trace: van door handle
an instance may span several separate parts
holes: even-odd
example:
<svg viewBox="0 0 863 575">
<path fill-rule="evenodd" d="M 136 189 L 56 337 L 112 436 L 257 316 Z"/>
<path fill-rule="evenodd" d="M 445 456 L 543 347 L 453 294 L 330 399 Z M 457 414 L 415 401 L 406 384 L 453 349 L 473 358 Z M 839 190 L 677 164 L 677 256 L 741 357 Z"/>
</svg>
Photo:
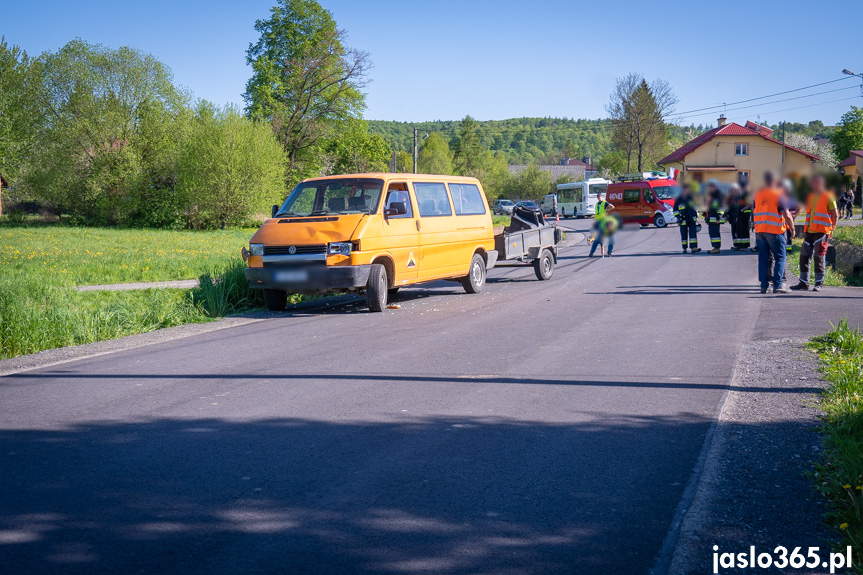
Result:
<svg viewBox="0 0 863 575">
<path fill-rule="evenodd" d="M 421 226 L 419 220 L 415 220 L 416 227 L 417 231 L 419 231 L 421 230 Z"/>
</svg>

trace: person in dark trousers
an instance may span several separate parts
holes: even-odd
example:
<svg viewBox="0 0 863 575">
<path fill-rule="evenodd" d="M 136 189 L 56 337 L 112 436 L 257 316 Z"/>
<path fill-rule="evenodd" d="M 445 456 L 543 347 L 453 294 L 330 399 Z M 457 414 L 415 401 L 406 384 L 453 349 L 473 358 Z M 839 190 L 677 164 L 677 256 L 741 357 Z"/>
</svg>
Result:
<svg viewBox="0 0 863 575">
<path fill-rule="evenodd" d="M 740 207 L 737 220 L 737 250 L 745 250 L 750 248 L 751 221 L 752 209 L 752 200 L 748 188 L 749 183 L 747 175 L 741 175 L 739 182 L 740 189 L 739 202 Z"/>
<path fill-rule="evenodd" d="M 754 199 L 753 216 L 755 227 L 758 256 L 758 274 L 762 294 L 766 293 L 772 279 L 773 285 L 773 293 L 789 293 L 789 288 L 783 284 L 783 276 L 786 260 L 786 252 L 785 248 L 786 238 L 785 231 L 790 226 L 792 239 L 794 226 L 793 219 L 788 209 L 788 204 L 783 191 L 775 185 L 775 175 L 769 171 L 764 174 L 765 186 L 757 192 Z M 768 275 L 770 254 L 772 254 L 775 263 L 772 275 Z"/>
<path fill-rule="evenodd" d="M 691 253 L 697 253 L 702 250 L 698 247 L 697 236 L 697 220 L 698 214 L 689 184 L 683 184 L 681 195 L 674 202 L 673 213 L 677 217 L 680 233 L 683 253 L 687 253 L 687 249 L 691 250 Z"/>
<path fill-rule="evenodd" d="M 722 203 L 722 197 L 717 180 L 713 179 L 708 182 L 708 210 L 706 215 L 706 219 L 708 223 L 708 231 L 712 248 L 709 253 L 715 254 L 720 252 L 721 244 L 721 237 L 720 226 L 724 220 L 724 211 Z"/>
<path fill-rule="evenodd" d="M 588 257 L 592 257 L 598 245 L 601 249 L 601 253 L 604 257 L 603 239 L 606 234 L 606 227 L 603 222 L 610 215 L 607 213 L 615 207 L 604 200 L 604 196 L 600 193 L 598 196 L 598 201 L 595 208 L 594 237 Z M 610 257 L 614 246 L 614 234 L 612 233 L 608 239 L 608 254 Z"/>
<path fill-rule="evenodd" d="M 729 193 L 727 199 L 725 212 L 727 221 L 729 225 L 732 237 L 732 251 L 737 251 L 739 242 L 738 237 L 737 220 L 738 220 L 741 208 L 739 201 L 740 189 L 739 185 L 735 183 L 730 186 Z"/>
<path fill-rule="evenodd" d="M 819 175 L 814 175 L 811 181 L 812 190 L 806 204 L 806 222 L 804 228 L 804 236 L 800 256 L 800 280 L 798 284 L 790 288 L 793 290 L 808 291 L 810 278 L 810 261 L 814 258 L 815 278 L 814 291 L 821 291 L 823 284 L 826 267 L 826 256 L 829 240 L 840 216 L 836 201 L 833 195 L 825 189 L 825 182 L 823 177 Z"/>
<path fill-rule="evenodd" d="M 838 210 L 840 218 L 843 218 L 847 210 L 846 206 L 847 198 L 846 190 L 844 185 L 840 185 L 836 197 Z"/>
<path fill-rule="evenodd" d="M 853 208 L 855 200 L 855 194 L 853 188 L 849 187 L 849 188 L 846 192 L 846 209 L 847 219 L 853 219 Z"/>
</svg>

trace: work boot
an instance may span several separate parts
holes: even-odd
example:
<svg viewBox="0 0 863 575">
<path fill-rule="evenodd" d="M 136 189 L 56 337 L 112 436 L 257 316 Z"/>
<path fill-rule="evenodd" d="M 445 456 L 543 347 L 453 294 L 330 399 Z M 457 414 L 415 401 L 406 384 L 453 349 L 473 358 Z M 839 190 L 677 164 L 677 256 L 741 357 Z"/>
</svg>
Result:
<svg viewBox="0 0 863 575">
<path fill-rule="evenodd" d="M 713 248 L 708 252 L 711 254 L 716 254 L 720 252 L 720 248 Z"/>
<path fill-rule="evenodd" d="M 697 247 L 696 248 L 692 248 L 691 251 L 694 255 L 694 253 L 698 253 L 702 251 L 702 249 Z"/>
<path fill-rule="evenodd" d="M 766 287 L 762 287 L 760 290 L 761 295 L 762 294 L 766 294 L 768 290 Z"/>
<path fill-rule="evenodd" d="M 791 287 L 790 289 L 796 291 L 808 291 L 809 287 L 808 283 L 806 283 L 802 281 L 799 282 L 799 283 Z"/>
<path fill-rule="evenodd" d="M 816 283 L 812 291 L 819 292 L 822 290 L 823 284 L 821 283 Z"/>
<path fill-rule="evenodd" d="M 790 293 L 791 290 L 784 284 L 779 287 L 778 288 L 774 287 L 773 292 L 775 294 L 781 294 Z"/>
<path fill-rule="evenodd" d="M 687 253 L 687 248 L 683 248 L 682 252 L 685 254 Z"/>
</svg>

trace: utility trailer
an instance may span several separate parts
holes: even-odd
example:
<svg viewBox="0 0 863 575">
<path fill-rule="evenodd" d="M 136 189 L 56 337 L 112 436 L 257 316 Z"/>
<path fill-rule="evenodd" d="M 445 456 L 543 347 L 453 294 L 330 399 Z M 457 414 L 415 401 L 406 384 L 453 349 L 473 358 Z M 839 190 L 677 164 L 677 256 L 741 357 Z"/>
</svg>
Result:
<svg viewBox="0 0 863 575">
<path fill-rule="evenodd" d="M 562 238 L 562 229 L 552 226 L 543 226 L 530 229 L 525 229 L 511 232 L 505 231 L 501 234 L 495 236 L 495 248 L 498 253 L 498 260 L 495 267 L 506 267 L 533 266 L 536 276 L 540 280 L 551 280 L 558 255 L 558 244 Z"/>
</svg>

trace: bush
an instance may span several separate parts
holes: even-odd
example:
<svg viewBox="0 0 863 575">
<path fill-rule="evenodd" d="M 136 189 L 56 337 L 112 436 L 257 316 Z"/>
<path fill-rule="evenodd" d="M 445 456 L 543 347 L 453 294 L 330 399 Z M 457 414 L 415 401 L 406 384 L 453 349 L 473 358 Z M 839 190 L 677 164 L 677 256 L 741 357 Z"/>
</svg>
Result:
<svg viewBox="0 0 863 575">
<path fill-rule="evenodd" d="M 245 264 L 241 261 L 235 261 L 217 272 L 202 274 L 199 279 L 199 287 L 191 291 L 191 298 L 195 306 L 209 317 L 221 317 L 263 305 L 263 296 L 261 290 L 250 290 L 244 274 Z"/>
</svg>

